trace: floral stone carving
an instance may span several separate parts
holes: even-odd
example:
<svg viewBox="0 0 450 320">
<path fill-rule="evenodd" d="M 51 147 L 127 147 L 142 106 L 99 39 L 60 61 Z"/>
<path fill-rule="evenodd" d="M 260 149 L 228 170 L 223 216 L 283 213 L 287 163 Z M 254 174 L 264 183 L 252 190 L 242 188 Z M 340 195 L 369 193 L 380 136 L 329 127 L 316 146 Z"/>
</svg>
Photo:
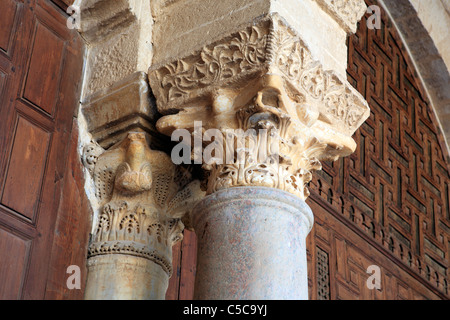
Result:
<svg viewBox="0 0 450 320">
<path fill-rule="evenodd" d="M 211 193 L 226 187 L 251 185 L 275 187 L 295 194 L 305 200 L 309 193 L 306 187 L 313 171 L 321 169 L 320 161 L 336 159 L 354 152 L 356 145 L 351 136 L 367 118 L 370 112 L 367 102 L 349 83 L 330 70 L 324 70 L 321 64 L 313 58 L 307 46 L 278 14 L 272 14 L 243 30 L 205 47 L 191 55 L 166 64 L 152 67 L 149 71 L 150 84 L 156 97 L 159 111 L 164 115 L 157 123 L 157 130 L 169 136 L 177 129 L 188 129 L 194 137 L 209 129 L 218 129 L 223 136 L 220 140 L 215 136 L 216 161 L 210 161 L 203 166 L 209 173 L 206 192 Z M 236 146 L 236 139 L 227 139 L 230 129 L 255 132 L 251 141 L 240 148 L 241 156 L 236 153 L 232 160 L 223 158 L 227 150 Z M 202 121 L 203 132 L 195 132 L 195 121 Z M 254 156 L 262 151 L 269 156 L 262 160 Z M 208 148 L 212 142 L 203 142 L 203 149 Z"/>
<path fill-rule="evenodd" d="M 355 33 L 357 28 L 357 24 L 366 11 L 367 7 L 364 0 L 316 0 L 317 3 L 337 21 L 346 32 L 351 33 Z"/>
</svg>

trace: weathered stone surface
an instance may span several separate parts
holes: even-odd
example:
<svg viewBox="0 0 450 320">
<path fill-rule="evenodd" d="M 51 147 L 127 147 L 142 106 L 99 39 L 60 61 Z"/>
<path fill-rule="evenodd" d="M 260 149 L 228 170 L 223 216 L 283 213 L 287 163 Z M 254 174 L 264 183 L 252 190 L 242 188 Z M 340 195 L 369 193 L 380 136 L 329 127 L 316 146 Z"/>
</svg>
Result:
<svg viewBox="0 0 450 320">
<path fill-rule="evenodd" d="M 417 15 L 438 49 L 448 69 L 450 66 L 450 35 L 449 31 L 450 29 L 450 2 L 447 0 L 424 1 L 414 0 L 410 0 L 410 1 L 417 13 Z"/>
<path fill-rule="evenodd" d="M 194 298 L 199 299 L 237 299 L 241 300 L 262 299 L 308 299 L 308 291 L 306 248 L 305 239 L 313 224 L 313 214 L 305 202 L 286 192 L 271 188 L 257 187 L 242 187 L 222 190 L 206 197 L 194 208 L 192 221 L 198 237 L 198 248 L 197 269 Z"/>
<path fill-rule="evenodd" d="M 91 0 L 80 2 L 81 13 L 79 30 L 89 46 L 87 57 L 84 86 L 84 97 L 88 96 L 117 82 L 137 71 L 146 71 L 152 60 L 152 32 L 153 21 L 148 0 L 121 0 L 107 1 Z"/>
<path fill-rule="evenodd" d="M 224 35 L 240 31 L 247 26 L 270 14 L 278 14 L 283 17 L 296 32 L 306 41 L 315 59 L 319 60 L 325 68 L 335 70 L 340 76 L 345 77 L 347 53 L 345 41 L 350 27 L 353 31 L 356 17 L 360 18 L 363 12 L 363 0 L 352 0 L 350 8 L 340 0 L 338 4 L 330 5 L 328 1 L 305 0 L 301 1 L 295 0 L 276 1 L 272 0 L 231 0 L 227 1 L 205 0 L 180 1 L 157 1 L 153 3 L 153 10 L 155 18 L 154 33 L 154 50 L 153 64 L 159 65 L 177 57 L 186 56 L 198 48 L 223 39 Z M 335 8 L 325 12 L 324 8 Z"/>
<path fill-rule="evenodd" d="M 92 138 L 104 148 L 106 149 L 124 139 L 129 131 L 139 131 L 146 132 L 151 134 L 157 132 L 154 123 L 156 116 L 156 107 L 152 99 L 146 73 L 142 72 L 136 72 L 122 80 L 109 87 L 99 91 L 83 102 L 81 110 L 85 118 L 87 125 L 87 130 L 92 134 Z"/>
<path fill-rule="evenodd" d="M 182 239 L 183 223 L 184 215 L 189 212 L 196 200 L 203 196 L 198 181 L 192 181 L 189 171 L 175 166 L 164 152 L 151 150 L 146 135 L 139 132 L 132 132 L 119 144 L 102 153 L 102 149 L 98 145 L 86 146 L 83 159 L 93 175 L 100 210 L 89 248 L 89 284 L 86 296 L 93 299 L 122 298 L 129 294 L 129 298 L 138 296 L 126 290 L 122 290 L 122 286 L 127 287 L 132 283 L 139 283 L 140 279 L 148 286 L 152 286 L 152 297 L 164 298 L 169 278 L 172 273 L 172 246 Z M 110 277 L 114 277 L 114 284 L 106 283 Z M 161 275 L 162 279 L 153 279 L 150 277 Z M 123 254 L 127 260 L 126 262 L 120 260 Z M 127 256 L 135 256 L 139 259 L 126 258 Z M 156 288 L 153 284 L 159 284 L 163 287 Z M 147 298 L 147 293 L 139 298 Z M 102 256 L 118 256 L 100 258 Z M 136 291 L 143 290 L 139 286 Z"/>
<path fill-rule="evenodd" d="M 119 255 L 115 254 L 96 256 L 88 260 L 88 275 L 85 299 L 90 300 L 163 300 L 167 289 L 169 280 L 169 275 L 161 268 L 152 261 L 147 259 L 135 256 L 123 254 Z"/>
<path fill-rule="evenodd" d="M 364 0 L 316 0 L 319 5 L 327 12 L 338 22 L 341 27 L 349 33 L 355 33 L 356 31 L 357 24 L 366 11 L 367 7 Z"/>
</svg>

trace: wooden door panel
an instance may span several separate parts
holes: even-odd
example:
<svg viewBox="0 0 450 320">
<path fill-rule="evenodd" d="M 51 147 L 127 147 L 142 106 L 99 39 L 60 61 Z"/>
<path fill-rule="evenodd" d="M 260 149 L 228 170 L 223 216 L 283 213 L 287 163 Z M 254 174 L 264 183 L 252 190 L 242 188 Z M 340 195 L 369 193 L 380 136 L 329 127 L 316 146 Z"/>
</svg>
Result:
<svg viewBox="0 0 450 320">
<path fill-rule="evenodd" d="M 0 49 L 7 53 L 9 52 L 10 44 L 12 42 L 14 34 L 13 30 L 14 30 L 16 24 L 14 23 L 16 19 L 17 15 L 18 7 L 18 3 L 13 0 L 2 0 L 0 3 L 0 12 L 2 12 L 2 19 L 0 19 Z"/>
<path fill-rule="evenodd" d="M 10 162 L 6 177 L 6 182 L 1 202 L 6 206 L 26 217 L 31 221 L 34 221 L 35 214 L 39 202 L 44 174 L 47 162 L 47 157 L 51 135 L 49 133 L 33 124 L 23 117 L 19 117 L 12 150 L 10 158 Z"/>
<path fill-rule="evenodd" d="M 60 76 L 61 64 L 63 60 L 65 41 L 40 22 L 37 22 L 36 32 L 34 37 L 30 63 L 24 90 L 24 98 L 28 100 L 49 114 L 53 115 L 60 83 Z"/>
<path fill-rule="evenodd" d="M 7 74 L 0 69 L 0 101 L 3 101 L 3 96 L 5 91 L 7 76 Z"/>
<path fill-rule="evenodd" d="M 64 215 L 67 213 L 58 211 L 62 191 L 73 122 L 73 116 L 79 100 L 84 51 L 84 45 L 77 31 L 67 29 L 66 25 L 67 15 L 49 0 L 2 0 L 0 6 L 1 31 L 0 36 L 0 83 L 3 87 L 0 91 L 0 151 L 0 271 L 0 298 L 44 299 L 50 270 L 56 269 L 51 265 L 65 265 L 66 261 L 60 261 L 58 256 L 52 257 L 52 245 L 58 214 Z M 79 234 L 88 233 L 86 229 Z M 72 192 L 66 188 L 66 192 Z"/>
<path fill-rule="evenodd" d="M 0 228 L 0 252 L 10 252 L 15 254 L 4 255 L 0 264 L 0 272 L 1 278 L 6 278 L 10 281 L 5 281 L 1 287 L 0 285 L 0 300 L 11 299 L 18 299 L 21 295 L 22 285 L 24 278 L 24 272 L 26 269 L 26 265 L 28 260 L 30 244 L 28 240 L 23 239 L 18 236 Z"/>
</svg>

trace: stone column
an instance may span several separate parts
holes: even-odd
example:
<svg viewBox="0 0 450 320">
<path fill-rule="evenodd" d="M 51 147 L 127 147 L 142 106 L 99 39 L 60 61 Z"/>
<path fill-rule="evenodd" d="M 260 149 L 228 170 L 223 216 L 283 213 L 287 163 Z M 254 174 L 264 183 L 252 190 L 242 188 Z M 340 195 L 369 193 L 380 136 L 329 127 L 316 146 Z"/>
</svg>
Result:
<svg viewBox="0 0 450 320">
<path fill-rule="evenodd" d="M 307 187 L 314 171 L 321 169 L 321 161 L 334 160 L 352 154 L 357 146 L 351 136 L 370 114 L 366 100 L 346 81 L 346 34 L 354 30 L 366 7 L 363 1 L 330 1 L 326 0 L 278 1 L 249 1 L 246 6 L 227 8 L 233 14 L 223 15 L 221 5 L 209 11 L 200 9 L 198 1 L 179 2 L 163 10 L 168 17 L 180 16 L 182 5 L 184 14 L 197 20 L 197 24 L 208 28 L 208 32 L 201 27 L 186 31 L 178 41 L 190 41 L 183 47 L 164 47 L 171 41 L 170 36 L 161 39 L 157 31 L 164 29 L 164 21 L 155 21 L 155 45 L 154 66 L 149 69 L 150 84 L 157 99 L 158 111 L 164 115 L 157 123 L 157 130 L 177 140 L 182 135 L 184 143 L 173 150 L 172 159 L 179 153 L 191 153 L 195 163 L 201 163 L 206 175 L 204 185 L 207 195 L 194 209 L 190 218 L 199 241 L 195 295 L 196 299 L 308 299 L 308 290 L 305 239 L 313 224 L 313 214 L 304 202 L 309 194 Z M 158 44 L 167 50 L 158 53 Z M 175 30 L 176 26 L 168 29 L 168 35 Z"/>
<path fill-rule="evenodd" d="M 88 275 L 85 298 L 102 300 L 119 299 L 165 299 L 169 278 L 172 274 L 172 245 L 181 240 L 184 227 L 182 219 L 192 206 L 192 201 L 203 194 L 199 193 L 199 181 L 191 182 L 190 171 L 173 165 L 166 153 L 149 149 L 148 135 L 141 132 L 130 132 L 122 142 L 106 151 L 96 144 L 92 144 L 85 147 L 83 159 L 94 178 L 96 196 L 100 206 L 100 213 L 95 223 L 96 227 L 90 243 L 88 255 Z"/>
<path fill-rule="evenodd" d="M 152 61 L 152 30 L 153 20 L 149 0 L 76 0 L 73 5 L 78 8 L 77 27 L 85 42 L 87 47 L 82 99 L 78 116 L 80 135 L 80 149 L 86 169 L 86 191 L 93 209 L 93 227 L 88 255 L 88 276 L 85 295 L 85 299 L 164 299 L 172 271 L 172 246 L 182 238 L 182 233 L 185 226 L 182 220 L 198 193 L 202 194 L 198 183 L 192 182 L 189 171 L 174 165 L 166 153 L 159 151 L 167 147 L 167 139 L 162 139 L 155 129 L 156 109 L 151 96 L 146 73 Z"/>
<path fill-rule="evenodd" d="M 209 195 L 194 208 L 193 225 L 198 237 L 198 263 L 195 287 L 195 299 L 283 299 L 296 300 L 308 298 L 306 247 L 305 239 L 313 224 L 313 214 L 304 201 L 289 193 L 278 189 L 263 187 L 237 187 L 224 189 Z"/>
</svg>

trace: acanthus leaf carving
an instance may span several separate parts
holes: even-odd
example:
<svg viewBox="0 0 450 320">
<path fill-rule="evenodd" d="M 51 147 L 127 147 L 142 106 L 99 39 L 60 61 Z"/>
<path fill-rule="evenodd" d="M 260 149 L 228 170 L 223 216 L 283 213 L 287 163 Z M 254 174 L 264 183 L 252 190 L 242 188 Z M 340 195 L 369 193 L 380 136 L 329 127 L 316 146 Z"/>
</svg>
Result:
<svg viewBox="0 0 450 320">
<path fill-rule="evenodd" d="M 314 107 L 328 123 L 332 125 L 334 129 L 351 136 L 354 132 L 365 120 L 369 114 L 368 104 L 360 94 L 347 81 L 339 79 L 339 76 L 332 71 L 327 71 L 323 69 L 319 62 L 314 61 L 308 48 L 298 36 L 287 25 L 282 19 L 275 19 L 273 23 L 273 35 L 272 40 L 273 46 L 271 49 L 274 63 L 270 69 L 272 73 L 281 72 L 305 98 L 307 104 Z M 281 46 L 282 50 L 278 50 Z"/>
<path fill-rule="evenodd" d="M 267 30 L 258 26 L 254 26 L 250 28 L 233 35 L 223 43 L 219 43 L 209 46 L 204 47 L 200 52 L 185 59 L 181 59 L 161 67 L 155 75 L 161 85 L 160 89 L 161 93 L 160 96 L 167 102 L 173 99 L 182 97 L 191 91 L 200 89 L 215 83 L 238 77 L 243 73 L 260 67 L 265 62 L 265 49 L 267 41 Z"/>
<path fill-rule="evenodd" d="M 93 170 L 94 182 L 96 189 L 96 195 L 100 206 L 100 210 L 89 248 L 89 256 L 108 254 L 125 254 L 139 256 L 149 259 L 158 264 L 170 275 L 172 271 L 171 262 L 171 249 L 174 244 L 182 239 L 182 233 L 185 227 L 183 221 L 189 222 L 186 218 L 193 206 L 203 195 L 200 189 L 198 181 L 193 180 L 190 170 L 183 167 L 176 167 L 165 152 L 150 150 L 146 134 L 139 132 L 130 132 L 123 142 L 97 156 Z M 89 146 L 84 149 L 89 154 L 82 156 L 86 159 L 93 150 Z"/>
<path fill-rule="evenodd" d="M 251 185 L 278 188 L 291 192 L 304 199 L 309 195 L 307 188 L 312 172 L 321 169 L 320 161 L 347 156 L 355 150 L 356 144 L 351 137 L 356 130 L 367 118 L 370 112 L 366 101 L 347 81 L 340 78 L 334 71 L 324 70 L 320 62 L 315 60 L 307 46 L 279 15 L 271 14 L 250 27 L 205 47 L 198 52 L 165 65 L 152 67 L 149 71 L 149 79 L 156 96 L 159 110 L 164 116 L 157 122 L 157 129 L 168 136 L 176 129 L 186 129 L 192 132 L 192 138 L 201 138 L 207 129 L 219 129 L 222 133 L 223 146 L 216 161 L 210 161 L 203 166 L 209 176 L 206 188 L 208 194 L 227 187 Z M 231 162 L 226 162 L 223 156 L 237 143 L 227 143 L 228 130 L 256 131 L 252 144 L 241 148 L 243 161 L 236 154 Z M 203 150 L 211 147 L 213 143 L 205 143 L 202 150 L 193 149 L 193 159 L 199 159 Z M 195 121 L 202 121 L 204 127 L 202 132 L 193 132 Z M 262 149 L 269 155 L 263 162 L 254 158 Z M 259 129 L 265 129 L 267 134 L 259 134 Z M 279 149 L 273 150 L 274 144 Z"/>
</svg>

